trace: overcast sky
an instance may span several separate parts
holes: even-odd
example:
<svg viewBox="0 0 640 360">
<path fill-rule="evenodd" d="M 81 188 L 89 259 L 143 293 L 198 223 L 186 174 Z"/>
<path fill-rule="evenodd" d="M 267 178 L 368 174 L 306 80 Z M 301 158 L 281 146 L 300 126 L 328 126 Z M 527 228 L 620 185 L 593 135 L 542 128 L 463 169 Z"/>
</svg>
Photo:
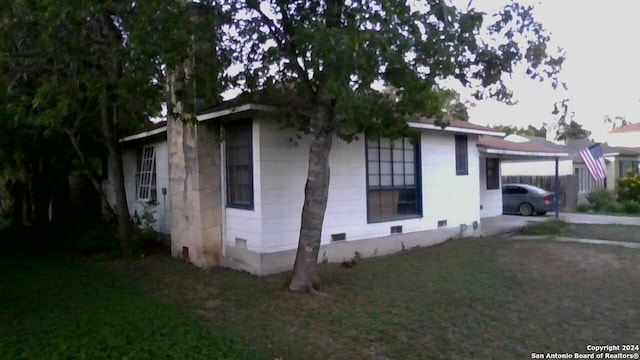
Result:
<svg viewBox="0 0 640 360">
<path fill-rule="evenodd" d="M 554 102 L 563 98 L 570 98 L 570 109 L 575 112 L 575 120 L 593 133 L 592 137 L 597 139 L 611 129 L 611 125 L 604 123 L 604 115 L 621 115 L 631 122 L 640 122 L 640 23 L 637 19 L 640 3 L 632 0 L 587 1 L 565 0 L 544 0 L 535 3 L 535 16 L 551 34 L 552 44 L 566 49 L 566 59 L 561 77 L 568 85 L 568 91 L 553 91 L 550 85 L 527 80 L 520 74 L 513 77 L 511 86 L 520 103 L 516 106 L 507 106 L 491 101 L 485 101 L 470 109 L 471 122 L 487 125 L 500 124 L 523 126 L 532 125 L 539 127 L 544 122 L 553 122 L 552 110 Z M 489 4 L 495 7 L 496 0 L 476 0 L 472 3 L 478 10 Z"/>
</svg>

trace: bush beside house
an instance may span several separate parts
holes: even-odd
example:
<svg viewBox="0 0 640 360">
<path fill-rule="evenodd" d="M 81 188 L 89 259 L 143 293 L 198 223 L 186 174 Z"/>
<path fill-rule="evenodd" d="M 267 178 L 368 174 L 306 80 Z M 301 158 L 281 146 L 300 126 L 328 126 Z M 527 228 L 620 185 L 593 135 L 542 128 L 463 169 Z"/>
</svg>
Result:
<svg viewBox="0 0 640 360">
<path fill-rule="evenodd" d="M 588 205 L 581 205 L 576 209 L 581 212 L 615 213 L 636 214 L 640 214 L 640 174 L 628 174 L 628 176 L 617 179 L 616 184 L 616 192 L 601 189 L 592 191 L 586 196 L 589 203 Z"/>
</svg>

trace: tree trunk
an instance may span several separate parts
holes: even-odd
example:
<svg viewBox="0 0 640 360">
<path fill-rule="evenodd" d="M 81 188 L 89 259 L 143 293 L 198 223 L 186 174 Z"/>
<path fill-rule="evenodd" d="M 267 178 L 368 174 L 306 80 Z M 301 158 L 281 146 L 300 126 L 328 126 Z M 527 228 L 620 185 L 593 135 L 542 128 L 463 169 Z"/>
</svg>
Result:
<svg viewBox="0 0 640 360">
<path fill-rule="evenodd" d="M 129 243 L 129 237 L 131 228 L 130 217 L 126 195 L 124 177 L 123 164 L 121 150 L 119 146 L 114 122 L 112 117 L 114 110 L 108 110 L 109 105 L 106 101 L 102 101 L 100 106 L 101 108 L 101 118 L 103 131 L 108 150 L 110 162 L 113 166 L 112 178 L 116 202 L 116 210 L 118 225 L 118 233 L 121 251 L 123 256 L 127 257 L 131 256 L 131 249 Z M 106 94 L 104 98 L 109 98 Z"/>
<path fill-rule="evenodd" d="M 69 225 L 69 219 L 71 219 L 70 208 L 70 190 L 68 174 L 69 170 L 65 167 L 60 165 L 53 169 L 52 178 L 52 188 L 53 190 L 51 196 L 51 225 L 58 231 L 64 231 L 68 230 Z"/>
<path fill-rule="evenodd" d="M 104 192 L 101 184 L 96 175 L 91 169 L 90 165 L 85 156 L 76 136 L 76 130 L 65 129 L 65 130 L 69 137 L 76 154 L 80 160 L 80 162 L 84 172 L 90 181 L 93 187 L 100 197 L 101 201 L 105 208 L 102 210 L 106 210 L 106 215 L 110 216 L 108 220 L 110 223 L 112 220 L 117 218 L 117 215 L 113 208 L 109 202 Z M 68 184 L 68 178 L 67 181 Z"/>
<path fill-rule="evenodd" d="M 308 174 L 305 190 L 305 198 L 301 218 L 301 225 L 298 248 L 294 265 L 292 281 L 289 286 L 290 290 L 312 292 L 318 281 L 316 271 L 321 240 L 322 229 L 327 202 L 330 177 L 329 158 L 334 133 L 329 114 L 319 105 L 315 114 L 310 120 L 310 142 Z"/>
<path fill-rule="evenodd" d="M 33 221 L 33 227 L 40 230 L 46 229 L 49 223 L 49 207 L 50 203 L 49 188 L 49 158 L 45 155 L 40 166 L 35 165 L 32 174 L 32 190 L 34 214 Z"/>
<path fill-rule="evenodd" d="M 24 185 L 21 181 L 17 180 L 11 184 L 11 193 L 13 202 L 12 205 L 12 215 L 11 226 L 16 228 L 23 226 L 24 196 L 25 189 Z"/>
</svg>

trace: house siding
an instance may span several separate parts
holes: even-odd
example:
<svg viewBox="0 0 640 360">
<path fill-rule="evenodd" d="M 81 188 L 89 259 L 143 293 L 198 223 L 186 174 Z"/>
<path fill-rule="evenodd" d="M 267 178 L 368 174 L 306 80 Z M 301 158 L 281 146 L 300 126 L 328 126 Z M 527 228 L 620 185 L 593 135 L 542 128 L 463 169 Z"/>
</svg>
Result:
<svg viewBox="0 0 640 360">
<path fill-rule="evenodd" d="M 501 162 L 501 176 L 555 176 L 555 160 L 549 161 L 505 161 Z M 574 171 L 573 161 L 569 159 L 570 160 L 559 160 L 559 176 L 573 175 Z"/>
<path fill-rule="evenodd" d="M 323 245 L 331 244 L 331 234 L 346 233 L 346 242 L 390 235 L 390 227 L 402 224 L 404 233 L 438 229 L 438 221 L 447 220 L 448 227 L 458 229 L 461 224 L 468 224 L 479 220 L 479 165 L 475 137 L 469 137 L 469 175 L 456 176 L 454 142 L 453 134 L 423 133 L 421 138 L 422 198 L 423 217 L 372 223 L 367 223 L 367 203 L 365 146 L 362 136 L 351 144 L 335 138 L 330 155 L 331 176 L 327 206 L 321 240 Z M 241 237 L 247 241 L 247 248 L 251 251 L 267 253 L 289 250 L 297 248 L 308 163 L 308 141 L 304 136 L 299 140 L 294 131 L 280 129 L 275 121 L 267 119 L 254 120 L 254 184 L 255 208 L 253 212 L 226 208 L 226 245 L 236 246 L 235 237 Z"/>
<path fill-rule="evenodd" d="M 123 150 L 123 166 L 125 181 L 125 189 L 129 212 L 135 219 L 135 215 L 141 218 L 146 211 L 152 214 L 154 221 L 152 225 L 153 230 L 162 234 L 169 234 L 171 226 L 171 208 L 169 196 L 162 196 L 162 188 L 168 189 L 169 180 L 168 157 L 168 146 L 165 140 L 154 142 L 145 142 L 135 146 L 130 146 Z M 150 205 L 143 201 L 138 201 L 136 195 L 137 149 L 146 146 L 155 146 L 157 201 L 156 205 Z M 115 205 L 115 193 L 113 188 L 112 179 L 103 181 L 103 190 L 111 206 Z M 113 170 L 108 173 L 112 174 Z"/>
<path fill-rule="evenodd" d="M 627 132 L 623 133 L 611 133 L 607 134 L 606 139 L 607 144 L 611 146 L 618 147 L 636 147 L 640 146 L 640 132 Z"/>
</svg>

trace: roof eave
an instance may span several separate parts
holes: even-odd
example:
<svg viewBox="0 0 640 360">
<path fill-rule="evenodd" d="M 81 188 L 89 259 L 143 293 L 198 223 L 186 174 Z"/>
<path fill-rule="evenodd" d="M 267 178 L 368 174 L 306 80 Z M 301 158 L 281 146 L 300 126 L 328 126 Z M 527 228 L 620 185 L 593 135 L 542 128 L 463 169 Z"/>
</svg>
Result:
<svg viewBox="0 0 640 360">
<path fill-rule="evenodd" d="M 507 133 L 497 131 L 493 131 L 476 129 L 470 129 L 452 126 L 447 126 L 443 128 L 437 125 L 417 122 L 407 122 L 408 126 L 412 128 L 424 130 L 431 130 L 461 133 L 479 135 L 487 135 L 491 136 L 504 137 Z"/>
<path fill-rule="evenodd" d="M 485 153 L 495 155 L 525 156 L 535 158 L 533 157 L 556 158 L 568 158 L 570 154 L 566 153 L 557 153 L 537 152 L 521 151 L 507 150 L 495 149 L 484 147 L 479 147 L 480 151 Z"/>
<path fill-rule="evenodd" d="M 246 104 L 229 108 L 215 111 L 211 111 L 196 115 L 196 119 L 201 122 L 214 119 L 234 114 L 251 111 L 264 111 L 271 112 L 276 111 L 277 108 L 273 106 L 263 105 L 251 103 Z"/>
<path fill-rule="evenodd" d="M 139 133 L 121 138 L 119 141 L 121 143 L 137 140 L 149 137 L 166 132 L 167 128 L 166 126 L 162 126 L 162 127 L 155 129 Z"/>
</svg>

